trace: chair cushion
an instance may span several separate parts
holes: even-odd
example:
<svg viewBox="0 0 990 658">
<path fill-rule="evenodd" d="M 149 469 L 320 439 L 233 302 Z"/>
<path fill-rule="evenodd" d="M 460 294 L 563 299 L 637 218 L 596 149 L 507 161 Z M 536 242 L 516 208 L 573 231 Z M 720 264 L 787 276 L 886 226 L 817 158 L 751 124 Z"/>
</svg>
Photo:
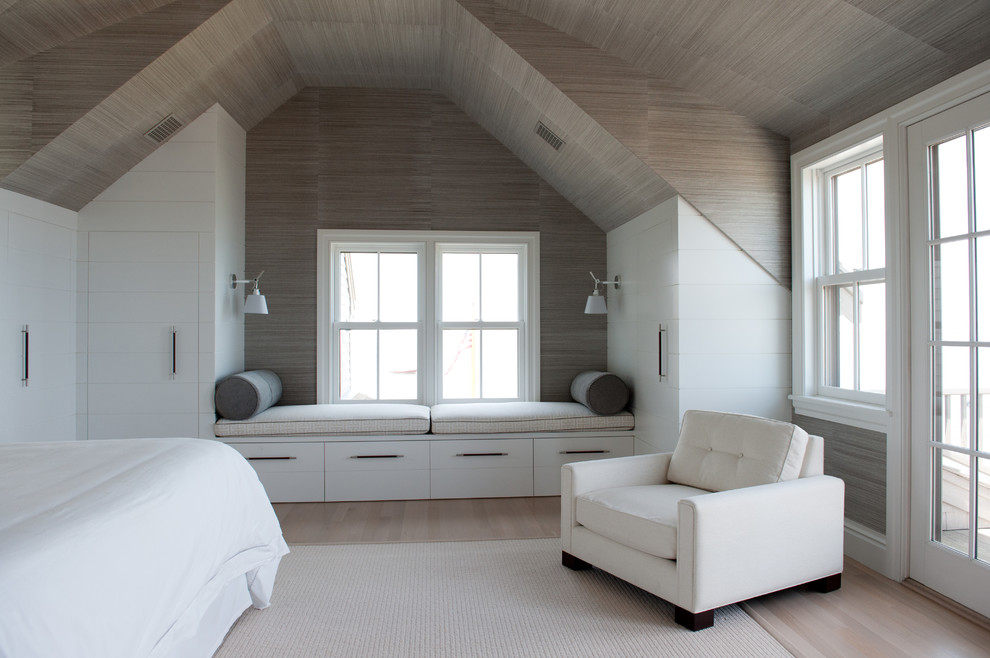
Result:
<svg viewBox="0 0 990 658">
<path fill-rule="evenodd" d="M 576 521 L 590 530 L 616 542 L 660 558 L 676 559 L 677 541 L 677 504 L 681 499 L 710 493 L 701 489 L 675 484 L 622 487 L 598 490 L 579 496 L 576 501 Z"/>
<path fill-rule="evenodd" d="M 687 411 L 684 416 L 678 443 L 672 455 L 667 475 L 669 481 L 712 491 L 720 491 L 795 479 L 800 476 L 809 437 L 804 430 L 790 423 L 751 416 L 704 411 Z"/>
</svg>

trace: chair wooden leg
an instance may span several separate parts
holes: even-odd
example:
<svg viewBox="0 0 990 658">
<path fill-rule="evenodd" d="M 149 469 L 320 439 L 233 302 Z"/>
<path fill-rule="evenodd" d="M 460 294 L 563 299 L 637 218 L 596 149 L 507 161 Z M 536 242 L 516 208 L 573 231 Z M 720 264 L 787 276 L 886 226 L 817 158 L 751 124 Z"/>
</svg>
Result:
<svg viewBox="0 0 990 658">
<path fill-rule="evenodd" d="M 562 565 L 573 570 L 584 570 L 592 568 L 591 564 L 566 552 L 562 551 L 561 558 Z"/>
<path fill-rule="evenodd" d="M 811 582 L 809 585 L 813 590 L 823 593 L 831 592 L 837 590 L 841 587 L 841 572 Z"/>
<path fill-rule="evenodd" d="M 674 618 L 677 623 L 692 631 L 697 631 L 712 627 L 714 624 L 714 610 L 711 610 L 695 613 L 690 612 L 675 605 Z"/>
</svg>

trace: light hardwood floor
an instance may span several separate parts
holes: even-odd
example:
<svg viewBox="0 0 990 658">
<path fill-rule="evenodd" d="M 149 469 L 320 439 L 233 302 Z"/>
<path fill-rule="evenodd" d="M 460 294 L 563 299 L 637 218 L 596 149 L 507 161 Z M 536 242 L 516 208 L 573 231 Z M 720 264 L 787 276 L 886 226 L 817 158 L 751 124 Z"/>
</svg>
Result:
<svg viewBox="0 0 990 658">
<path fill-rule="evenodd" d="M 990 620 L 938 600 L 938 596 L 913 582 L 899 583 L 890 580 L 847 558 L 841 589 L 824 595 L 799 588 L 752 599 L 742 607 L 797 657 L 901 656 L 990 656 Z M 559 497 L 538 497 L 534 498 L 274 504 L 285 537 L 289 544 L 314 544 L 457 541 L 559 537 Z"/>
</svg>

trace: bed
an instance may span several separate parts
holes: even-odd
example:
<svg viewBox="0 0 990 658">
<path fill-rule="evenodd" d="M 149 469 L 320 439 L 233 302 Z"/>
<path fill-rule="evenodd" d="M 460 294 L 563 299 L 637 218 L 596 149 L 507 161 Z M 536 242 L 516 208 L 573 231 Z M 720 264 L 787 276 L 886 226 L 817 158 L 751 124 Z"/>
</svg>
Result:
<svg viewBox="0 0 990 658">
<path fill-rule="evenodd" d="M 146 439 L 0 445 L 0 656 L 187 656 L 211 656 L 232 624 L 247 607 L 267 608 L 279 560 L 288 552 L 276 516 L 254 471 L 238 453 L 220 442 L 197 439 Z"/>
</svg>

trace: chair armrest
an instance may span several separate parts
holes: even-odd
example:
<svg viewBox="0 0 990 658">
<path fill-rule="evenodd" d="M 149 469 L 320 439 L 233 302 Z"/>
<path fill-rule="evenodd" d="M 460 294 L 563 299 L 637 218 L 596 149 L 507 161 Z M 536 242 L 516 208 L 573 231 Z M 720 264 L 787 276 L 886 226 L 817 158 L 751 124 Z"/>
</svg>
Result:
<svg viewBox="0 0 990 658">
<path fill-rule="evenodd" d="M 667 483 L 666 474 L 672 453 L 651 454 L 586 461 L 566 464 L 562 467 L 562 496 L 564 479 L 568 482 L 569 495 L 576 496 L 599 489 L 628 486 L 660 484 Z"/>
<path fill-rule="evenodd" d="M 839 573 L 843 567 L 844 509 L 844 482 L 838 478 L 820 475 L 783 482 L 695 496 L 680 501 L 678 507 L 678 545 L 679 605 L 693 612 L 707 610 Z"/>
<path fill-rule="evenodd" d="M 561 536 L 563 550 L 569 552 L 571 531 L 576 525 L 576 496 L 599 489 L 618 487 L 667 483 L 666 475 L 672 453 L 651 454 L 613 458 L 572 463 L 563 465 L 561 472 Z"/>
</svg>

